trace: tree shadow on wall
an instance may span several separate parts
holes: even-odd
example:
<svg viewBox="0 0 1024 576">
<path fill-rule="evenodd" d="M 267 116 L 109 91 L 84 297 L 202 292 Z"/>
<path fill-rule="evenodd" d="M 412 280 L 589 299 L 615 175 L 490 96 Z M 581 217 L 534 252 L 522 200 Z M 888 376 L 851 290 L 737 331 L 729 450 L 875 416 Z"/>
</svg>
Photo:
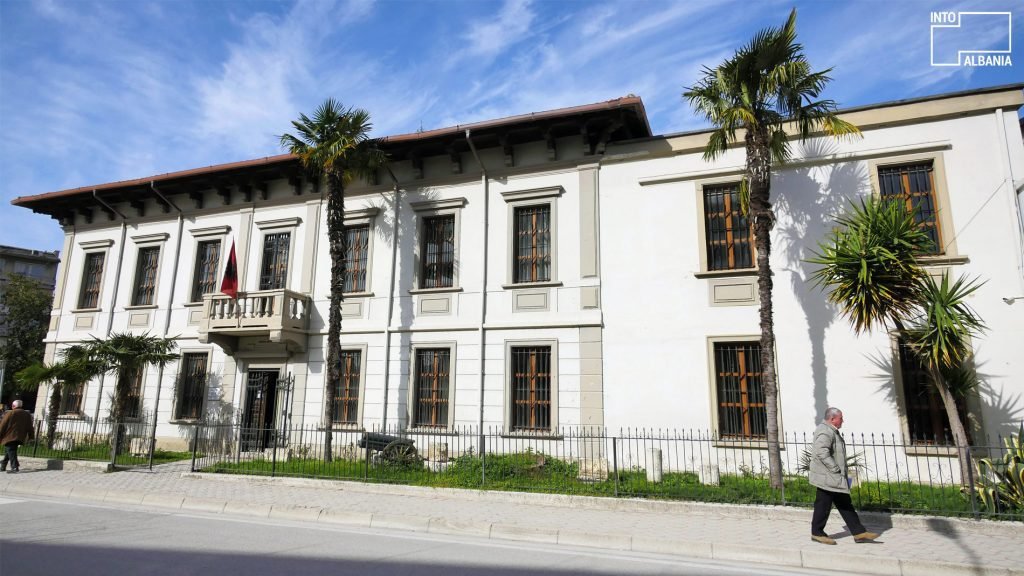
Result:
<svg viewBox="0 0 1024 576">
<path fill-rule="evenodd" d="M 775 269 L 789 272 L 790 285 L 795 297 L 805 314 L 811 349 L 810 361 L 813 381 L 813 410 L 816 418 L 823 415 L 828 406 L 828 375 L 824 343 L 826 330 L 839 318 L 837 309 L 826 300 L 826 294 L 815 286 L 811 278 L 817 267 L 807 263 L 834 226 L 836 216 L 842 213 L 852 200 L 870 193 L 869 175 L 862 162 L 840 162 L 781 169 L 773 179 L 773 190 L 779 191 L 775 199 L 775 206 L 779 219 L 775 232 L 777 247 L 775 253 L 781 257 L 782 265 Z M 818 139 L 799 146 L 796 151 L 797 155 L 808 158 L 825 157 L 838 151 L 835 143 L 824 139 Z"/>
</svg>

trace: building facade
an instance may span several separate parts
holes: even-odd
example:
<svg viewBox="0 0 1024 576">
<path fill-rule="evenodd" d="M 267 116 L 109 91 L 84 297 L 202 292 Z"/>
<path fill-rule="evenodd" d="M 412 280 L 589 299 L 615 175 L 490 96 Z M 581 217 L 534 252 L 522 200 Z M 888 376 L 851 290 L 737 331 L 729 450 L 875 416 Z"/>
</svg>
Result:
<svg viewBox="0 0 1024 576">
<path fill-rule="evenodd" d="M 384 425 L 412 431 L 486 427 L 514 436 L 548 435 L 566 427 L 698 429 L 757 448 L 764 433 L 764 401 L 760 391 L 756 278 L 749 226 L 739 211 L 737 185 L 745 164 L 742 146 L 709 163 L 701 157 L 709 132 L 652 136 L 640 98 L 630 98 L 382 139 L 392 166 L 346 190 L 346 271 L 342 329 L 341 377 L 334 406 L 325 406 L 325 359 L 329 282 L 325 190 L 304 178 L 295 157 L 286 155 L 15 199 L 14 203 L 55 217 L 66 233 L 48 341 L 48 360 L 63 346 L 125 330 L 177 338 L 182 357 L 163 370 L 153 367 L 140 374 L 135 395 L 139 417 L 155 418 L 158 446 L 183 447 L 190 422 L 234 422 L 252 426 L 304 425 L 358 430 Z M 1024 98 L 1019 84 L 845 110 L 842 116 L 861 127 L 863 138 L 842 142 L 822 137 L 794 146 L 794 159 L 772 177 L 777 220 L 772 239 L 780 415 L 783 432 L 811 431 L 827 405 L 842 406 L 852 430 L 894 435 L 909 443 L 945 434 L 944 415 L 914 362 L 888 333 L 856 335 L 809 280 L 813 268 L 806 262 L 848 203 L 871 194 L 900 195 L 920 211 L 936 247 L 927 268 L 986 279 L 971 302 L 990 328 L 974 345 L 981 387 L 967 402 L 975 434 L 1006 432 L 1024 416 L 1024 360 L 1019 352 L 1024 332 L 1024 291 L 1024 243 L 1018 194 L 1024 173 L 1024 152 L 1017 115 Z M 60 418 L 105 419 L 114 380 L 107 375 L 68 397 Z M 218 292 L 229 252 L 235 251 L 240 289 L 237 300 Z"/>
</svg>

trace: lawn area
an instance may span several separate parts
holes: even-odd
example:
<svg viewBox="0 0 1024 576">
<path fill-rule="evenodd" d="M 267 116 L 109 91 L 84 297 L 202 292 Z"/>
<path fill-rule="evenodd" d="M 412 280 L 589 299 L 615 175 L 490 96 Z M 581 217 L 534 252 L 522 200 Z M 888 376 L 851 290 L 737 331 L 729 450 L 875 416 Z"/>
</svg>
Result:
<svg viewBox="0 0 1024 576">
<path fill-rule="evenodd" d="M 535 492 L 593 496 L 624 497 L 740 504 L 784 504 L 809 507 L 814 503 L 815 490 L 802 475 L 787 477 L 785 481 L 785 501 L 780 492 L 771 489 L 767 478 L 759 475 L 721 475 L 718 484 L 702 484 L 696 473 L 665 473 L 659 483 L 649 482 L 643 470 L 623 471 L 602 480 L 580 480 L 579 464 L 528 453 L 480 456 L 466 455 L 453 459 L 443 469 L 432 471 L 415 462 L 404 466 L 378 462 L 338 459 L 328 463 L 321 460 L 294 458 L 287 461 L 272 462 L 267 460 L 222 462 L 204 467 L 205 472 L 303 477 L 390 483 L 436 487 Z M 905 483 L 865 482 L 852 490 L 853 500 L 860 510 L 919 513 L 960 516 L 971 514 L 971 502 L 954 486 L 939 487 Z"/>
<path fill-rule="evenodd" d="M 39 458 L 69 460 L 110 461 L 111 451 L 110 445 L 106 441 L 88 444 L 84 443 L 78 443 L 69 450 L 59 450 L 47 448 L 45 444 L 24 446 L 20 451 L 22 455 Z M 191 452 L 180 452 L 157 449 L 153 455 L 153 465 L 191 459 Z M 117 465 L 134 465 L 149 463 L 149 456 L 138 456 L 122 453 L 117 458 Z"/>
</svg>

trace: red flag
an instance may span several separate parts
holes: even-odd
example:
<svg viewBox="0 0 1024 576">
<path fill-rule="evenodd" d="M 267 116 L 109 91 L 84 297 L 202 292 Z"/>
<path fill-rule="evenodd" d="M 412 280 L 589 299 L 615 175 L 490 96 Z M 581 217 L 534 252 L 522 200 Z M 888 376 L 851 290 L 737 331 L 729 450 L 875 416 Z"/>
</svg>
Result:
<svg viewBox="0 0 1024 576">
<path fill-rule="evenodd" d="M 233 239 L 226 267 L 223 280 L 220 287 L 220 292 L 237 299 L 238 280 L 235 244 Z"/>
</svg>

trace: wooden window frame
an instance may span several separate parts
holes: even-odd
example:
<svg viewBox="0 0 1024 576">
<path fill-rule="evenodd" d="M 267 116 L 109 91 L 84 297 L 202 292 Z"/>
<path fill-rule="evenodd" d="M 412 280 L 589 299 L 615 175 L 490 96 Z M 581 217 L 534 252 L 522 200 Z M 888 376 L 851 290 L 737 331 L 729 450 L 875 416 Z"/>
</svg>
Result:
<svg viewBox="0 0 1024 576">
<path fill-rule="evenodd" d="M 932 199 L 934 204 L 936 233 L 941 244 L 937 253 L 924 255 L 919 259 L 926 265 L 949 263 L 957 264 L 967 260 L 958 252 L 957 248 L 954 225 L 952 219 L 943 150 L 937 151 L 894 155 L 868 160 L 868 167 L 873 195 L 881 199 L 881 190 L 879 169 L 921 164 L 931 161 L 932 167 L 931 177 L 932 191 Z"/>
<path fill-rule="evenodd" d="M 715 351 L 716 345 L 723 344 L 745 344 L 760 345 L 760 336 L 748 334 L 720 335 L 707 337 L 706 342 L 708 374 L 708 386 L 711 428 L 715 435 L 715 444 L 720 446 L 739 447 L 754 449 L 767 449 L 767 440 L 761 437 L 722 436 L 719 409 L 718 370 Z M 781 389 L 782 385 L 777 374 L 777 385 L 780 390 L 777 400 L 776 406 L 779 434 L 779 438 L 783 437 L 783 422 L 781 406 Z M 776 356 L 776 367 L 779 361 Z"/>
<path fill-rule="evenodd" d="M 444 430 L 450 428 L 454 411 L 453 396 L 453 377 L 454 367 L 451 348 L 447 346 L 433 346 L 423 345 L 415 348 L 412 357 L 412 402 L 410 408 L 410 424 L 413 429 L 425 429 Z M 432 355 L 433 365 L 425 368 L 421 363 L 421 358 L 428 354 Z M 421 418 L 421 408 L 423 403 L 431 414 L 430 418 Z M 425 393 L 422 385 L 425 375 L 429 383 L 429 398 Z M 439 360 L 445 357 L 447 361 L 445 366 L 440 365 Z"/>
<path fill-rule="evenodd" d="M 83 415 L 83 407 L 87 383 L 82 383 L 74 388 L 74 394 L 67 386 L 62 390 L 61 401 L 58 411 L 58 416 L 70 416 L 75 417 Z M 75 402 L 73 406 L 71 405 L 70 398 L 76 398 Z"/>
<path fill-rule="evenodd" d="M 369 223 L 344 225 L 345 275 L 343 293 L 348 294 L 365 293 L 369 280 L 369 252 L 371 243 L 371 227 Z M 362 251 L 362 257 L 357 260 L 363 265 L 358 270 L 362 274 L 362 286 L 355 286 L 356 269 L 351 266 L 353 260 L 349 258 L 349 233 L 355 230 L 365 230 L 365 251 Z"/>
<path fill-rule="evenodd" d="M 212 353 L 208 350 L 200 349 L 194 350 L 182 349 L 178 366 L 178 373 L 175 384 L 175 398 L 171 421 L 182 422 L 193 422 L 203 420 L 206 404 L 206 397 L 208 389 Z M 184 380 L 194 374 L 182 374 L 186 367 L 186 357 L 202 356 L 202 360 L 198 363 L 202 366 L 201 383 L 189 382 Z M 191 396 L 191 400 L 198 400 L 198 405 L 191 414 L 185 414 L 187 408 L 192 407 L 185 402 L 187 396 Z M 192 394 L 186 394 L 186 386 L 192 389 Z M 197 395 L 195 391 L 197 385 L 199 390 Z"/>
<path fill-rule="evenodd" d="M 414 257 L 416 264 L 414 272 L 413 287 L 408 293 L 454 292 L 460 290 L 460 276 L 459 272 L 461 233 L 461 222 L 462 210 L 468 201 L 464 198 L 459 197 L 448 199 L 412 202 L 411 205 L 417 220 L 416 226 L 417 234 Z M 424 271 L 426 256 L 427 228 L 426 223 L 429 219 L 448 217 L 453 218 L 453 237 L 451 285 L 427 287 Z"/>
<path fill-rule="evenodd" d="M 506 340 L 505 345 L 505 430 L 508 435 L 541 436 L 554 434 L 559 424 L 559 349 L 557 340 Z M 547 348 L 549 356 L 549 396 L 547 400 L 548 406 L 549 421 L 547 427 L 540 424 L 533 427 L 523 427 L 517 425 L 515 413 L 516 407 L 515 393 L 516 383 L 514 356 L 517 350 L 532 348 Z"/>
<path fill-rule="evenodd" d="M 362 291 L 343 293 L 346 298 L 372 297 L 375 232 L 375 219 L 380 210 L 376 207 L 347 210 L 344 215 L 344 225 L 346 229 L 351 227 L 368 226 L 365 275 L 366 281 Z M 328 239 L 324 237 L 325 247 Z"/>
<path fill-rule="evenodd" d="M 410 350 L 410 355 L 408 381 L 408 388 L 406 418 L 410 430 L 418 430 L 441 431 L 450 430 L 454 427 L 455 415 L 455 405 L 457 377 L 457 344 L 452 341 L 424 341 L 413 343 Z M 431 423 L 422 423 L 417 420 L 419 366 L 418 362 L 421 351 L 429 350 L 446 351 L 449 357 L 447 380 L 447 398 L 443 400 L 447 405 L 447 412 L 443 422 Z"/>
<path fill-rule="evenodd" d="M 104 276 L 106 267 L 107 251 L 89 251 L 85 252 L 83 260 L 83 268 L 77 305 L 77 310 L 99 310 L 100 308 Z M 95 273 L 95 281 L 91 281 L 93 267 L 90 266 L 90 261 L 95 258 L 99 258 L 99 264 L 98 269 Z M 95 294 L 95 302 L 86 299 L 89 293 Z"/>
<path fill-rule="evenodd" d="M 332 428 L 356 428 L 360 426 L 362 419 L 363 389 L 364 391 L 366 359 L 366 348 L 348 347 L 343 346 L 341 350 L 341 357 L 342 363 L 339 384 L 340 389 L 335 393 L 335 405 L 331 410 Z M 344 405 L 354 403 L 354 420 L 337 420 L 339 406 L 344 414 Z M 353 374 L 350 363 L 348 372 L 345 368 L 345 359 L 347 355 L 356 355 L 358 359 L 358 366 Z M 353 378 L 355 382 L 354 397 L 351 392 Z M 345 388 L 349 388 L 349 393 L 345 395 Z"/>
<path fill-rule="evenodd" d="M 196 242 L 196 251 L 193 269 L 192 285 L 190 291 L 190 302 L 201 302 L 205 294 L 214 294 L 219 292 L 218 280 L 221 280 L 220 266 L 222 261 L 223 251 L 223 241 L 219 239 L 201 239 Z M 207 261 L 204 248 L 209 246 L 216 247 L 216 261 Z M 204 284 L 212 279 L 211 290 L 203 290 Z"/>
<path fill-rule="evenodd" d="M 559 285 L 558 262 L 558 211 L 559 197 L 566 191 L 560 186 L 543 188 L 501 192 L 502 196 L 507 205 L 507 263 L 505 288 L 513 288 L 523 286 L 542 286 Z M 549 206 L 549 246 L 550 258 L 548 279 L 542 280 L 517 281 L 517 231 L 516 213 L 518 209 L 545 205 Z"/>
<path fill-rule="evenodd" d="M 137 248 L 136 263 L 131 300 L 131 307 L 146 307 L 156 305 L 156 295 L 159 282 L 160 263 L 162 256 L 162 247 L 158 245 L 144 245 Z"/>
<path fill-rule="evenodd" d="M 284 290 L 288 288 L 292 259 L 292 243 L 294 239 L 294 233 L 290 230 L 275 230 L 264 233 L 261 244 L 261 258 L 260 271 L 258 279 L 258 291 Z M 276 250 L 271 253 L 272 258 L 268 262 L 268 243 L 271 239 L 280 237 L 286 235 L 286 239 L 278 241 L 276 245 Z M 283 266 L 279 261 L 283 252 L 284 261 Z"/>
<path fill-rule="evenodd" d="M 726 272 L 752 270 L 756 268 L 756 253 L 752 223 L 742 213 L 739 204 L 739 181 L 725 181 L 727 182 L 705 183 L 700 186 L 701 215 L 703 222 L 703 238 L 704 270 L 711 272 Z M 723 193 L 723 212 L 725 224 L 725 239 L 718 241 L 712 239 L 712 231 L 709 227 L 708 197 L 710 193 Z M 748 228 L 745 235 L 747 242 L 750 261 L 748 266 L 737 266 L 736 255 L 737 238 L 742 236 L 734 226 L 734 219 L 742 219 L 747 220 Z M 725 267 L 712 268 L 712 244 L 721 244 L 725 246 L 728 261 Z"/>
</svg>

